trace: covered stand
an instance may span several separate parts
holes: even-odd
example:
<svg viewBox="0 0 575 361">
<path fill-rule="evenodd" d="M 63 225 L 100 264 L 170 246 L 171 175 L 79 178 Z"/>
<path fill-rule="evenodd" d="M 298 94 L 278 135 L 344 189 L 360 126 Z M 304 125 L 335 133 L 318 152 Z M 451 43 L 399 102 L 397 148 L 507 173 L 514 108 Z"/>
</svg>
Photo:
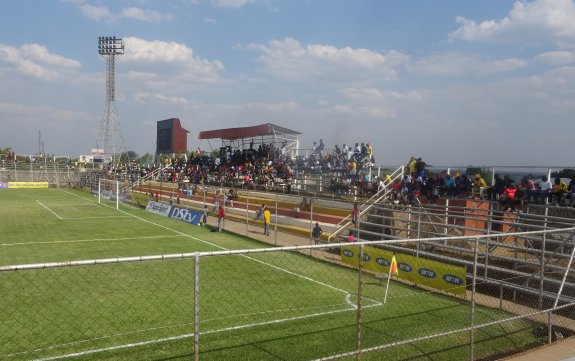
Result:
<svg viewBox="0 0 575 361">
<path fill-rule="evenodd" d="M 247 149 L 251 146 L 256 147 L 262 144 L 271 144 L 276 148 L 280 149 L 281 154 L 286 157 L 294 158 L 298 156 L 299 142 L 298 135 L 301 133 L 269 123 L 266 123 L 261 125 L 246 127 L 219 129 L 220 130 L 201 131 L 197 138 L 201 140 L 221 139 L 222 147 L 229 146 L 235 149 Z"/>
</svg>

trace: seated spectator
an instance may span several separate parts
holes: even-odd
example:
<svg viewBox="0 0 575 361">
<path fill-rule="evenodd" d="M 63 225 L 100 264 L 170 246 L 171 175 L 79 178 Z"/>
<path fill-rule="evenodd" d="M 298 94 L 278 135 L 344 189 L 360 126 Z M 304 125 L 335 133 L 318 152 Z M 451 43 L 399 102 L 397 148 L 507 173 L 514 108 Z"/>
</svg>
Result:
<svg viewBox="0 0 575 361">
<path fill-rule="evenodd" d="M 520 190 L 522 191 L 523 196 L 523 200 L 530 203 L 535 196 L 536 192 L 536 188 L 535 184 L 533 180 L 527 177 L 524 177 L 521 182 L 520 186 Z"/>
<path fill-rule="evenodd" d="M 471 194 L 472 186 L 472 180 L 465 174 L 456 174 L 455 181 L 456 186 L 455 192 L 455 196 L 461 196 L 465 197 Z"/>
<path fill-rule="evenodd" d="M 347 242 L 352 243 L 354 243 L 356 240 L 355 235 L 353 230 L 350 230 L 348 235 L 347 238 Z"/>
<path fill-rule="evenodd" d="M 479 173 L 475 175 L 473 183 L 473 196 L 474 196 L 478 195 L 480 199 L 483 199 L 483 195 L 484 191 L 487 187 L 487 185 L 485 181 Z"/>
<path fill-rule="evenodd" d="M 547 203 L 549 195 L 553 186 L 551 182 L 545 174 L 537 184 L 537 188 L 538 188 L 535 193 L 535 202 L 542 204 Z"/>
<path fill-rule="evenodd" d="M 496 174 L 494 178 L 494 183 L 492 186 L 488 188 L 486 192 L 487 194 L 487 198 L 492 201 L 497 200 L 502 193 L 505 188 L 505 182 L 500 176 Z"/>
<path fill-rule="evenodd" d="M 445 195 L 448 197 L 452 197 L 456 195 L 456 184 L 454 178 L 453 178 L 448 174 L 447 174 L 445 179 L 444 180 L 444 185 Z"/>
<path fill-rule="evenodd" d="M 516 211 L 516 207 L 515 209 L 517 199 L 516 198 L 517 192 L 517 188 L 511 183 L 505 187 L 503 192 L 500 198 L 500 203 L 503 208 L 508 211 Z"/>
<path fill-rule="evenodd" d="M 560 180 L 562 179 L 558 177 L 556 177 L 554 181 L 554 183 L 550 192 L 549 195 L 550 202 L 555 202 L 555 206 L 560 206 L 564 197 L 565 197 L 568 192 L 568 188 L 566 184 Z"/>
<path fill-rule="evenodd" d="M 572 207 L 575 207 L 575 176 L 573 176 L 570 181 L 568 187 L 568 193 L 567 193 L 565 198 L 570 202 Z"/>
<path fill-rule="evenodd" d="M 301 202 L 300 205 L 300 209 L 301 211 L 305 211 L 307 212 L 311 210 L 311 204 L 306 197 L 304 197 Z"/>
</svg>

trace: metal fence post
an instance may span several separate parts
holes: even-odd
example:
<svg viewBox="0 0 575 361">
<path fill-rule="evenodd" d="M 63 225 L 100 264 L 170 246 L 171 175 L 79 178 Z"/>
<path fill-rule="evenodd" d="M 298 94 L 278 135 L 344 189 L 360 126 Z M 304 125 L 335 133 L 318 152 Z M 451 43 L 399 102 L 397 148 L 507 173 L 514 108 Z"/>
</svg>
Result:
<svg viewBox="0 0 575 361">
<path fill-rule="evenodd" d="M 546 251 L 546 233 L 544 232 L 542 236 L 541 250 L 540 255 L 541 259 L 540 260 L 540 270 L 539 291 L 538 308 L 540 311 L 543 307 L 543 302 L 544 280 L 545 257 Z M 545 209 L 545 219 L 543 229 L 546 232 L 548 223 L 547 224 L 548 218 L 548 213 L 549 209 L 547 206 Z"/>
<path fill-rule="evenodd" d="M 358 286 L 357 303 L 356 310 L 357 308 L 356 317 L 356 361 L 359 361 L 361 357 L 361 329 L 362 311 L 361 307 L 362 285 L 362 274 L 364 255 L 364 245 L 360 245 L 358 258 Z"/>
<path fill-rule="evenodd" d="M 199 260 L 200 258 L 198 253 L 194 258 L 194 360 L 199 361 L 199 295 L 199 280 L 200 282 L 199 275 Z"/>
<path fill-rule="evenodd" d="M 477 274 L 478 252 L 478 244 L 479 238 L 475 237 L 475 242 L 474 256 L 473 271 L 472 290 L 471 299 L 471 313 L 470 318 L 471 316 L 470 324 L 471 328 L 470 329 L 470 360 L 472 361 L 475 359 L 474 354 L 474 349 L 475 325 L 474 321 L 475 315 L 475 305 L 476 283 Z"/>
<path fill-rule="evenodd" d="M 275 218 L 274 237 L 274 243 L 277 247 L 277 243 L 278 225 L 278 196 L 276 192 L 275 197 Z"/>
</svg>

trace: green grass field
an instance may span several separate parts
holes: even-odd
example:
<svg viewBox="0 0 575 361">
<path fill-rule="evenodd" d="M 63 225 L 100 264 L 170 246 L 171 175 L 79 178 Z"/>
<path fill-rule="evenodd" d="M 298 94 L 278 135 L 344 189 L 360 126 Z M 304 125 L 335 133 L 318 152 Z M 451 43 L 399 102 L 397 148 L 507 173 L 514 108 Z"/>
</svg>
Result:
<svg viewBox="0 0 575 361">
<path fill-rule="evenodd" d="M 193 258 L 140 261 L 0 272 L 0 360 L 188 360 L 194 357 L 194 277 L 199 278 L 199 340 L 201 360 L 312 360 L 356 350 L 358 274 L 355 270 L 318 260 L 301 253 L 283 251 L 204 256 L 199 259 L 199 271 L 196 276 Z M 0 266 L 31 264 L 231 250 L 252 250 L 269 246 L 241 236 L 215 232 L 137 209 L 123 206 L 117 211 L 113 204 L 98 204 L 96 196 L 72 190 L 2 190 L 0 194 Z M 362 275 L 361 345 L 363 349 L 466 327 L 470 325 L 470 306 L 467 300 L 427 292 L 396 282 L 391 282 L 387 302 L 383 304 L 385 283 L 369 275 Z M 469 331 L 362 354 L 362 360 L 398 359 L 429 360 L 460 360 L 469 358 Z M 532 333 L 535 323 L 522 319 L 476 330 L 476 359 L 518 349 L 538 341 Z M 511 316 L 496 309 L 477 308 L 474 323 L 479 324 L 507 318 Z M 348 356 L 340 359 L 351 360 L 356 357 Z"/>
</svg>

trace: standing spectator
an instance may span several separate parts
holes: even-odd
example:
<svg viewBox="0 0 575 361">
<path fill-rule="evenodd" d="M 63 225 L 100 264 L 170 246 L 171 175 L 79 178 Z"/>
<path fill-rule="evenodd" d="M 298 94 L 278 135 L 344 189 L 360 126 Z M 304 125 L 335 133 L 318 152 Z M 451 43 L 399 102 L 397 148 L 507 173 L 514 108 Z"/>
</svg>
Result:
<svg viewBox="0 0 575 361">
<path fill-rule="evenodd" d="M 417 177 L 419 177 L 424 178 L 425 174 L 425 170 L 427 165 L 422 159 L 420 156 L 419 158 L 417 158 L 415 166 L 415 169 L 417 173 Z"/>
<path fill-rule="evenodd" d="M 264 211 L 265 205 L 263 204 L 257 209 L 256 210 L 256 220 L 260 218 L 261 217 L 262 217 Z"/>
<path fill-rule="evenodd" d="M 312 230 L 312 237 L 315 242 L 319 241 L 321 236 L 323 232 L 318 222 L 316 222 L 315 226 Z"/>
<path fill-rule="evenodd" d="M 204 207 L 202 217 L 202 221 L 198 224 L 201 226 L 207 224 L 207 221 L 209 213 L 207 203 Z"/>
<path fill-rule="evenodd" d="M 223 228 L 223 222 L 225 214 L 225 213 L 224 209 L 222 205 L 219 205 L 219 210 L 217 216 L 217 226 L 218 232 L 221 232 Z"/>
<path fill-rule="evenodd" d="M 323 158 L 323 154 L 324 146 L 323 139 L 320 139 L 319 141 L 319 145 L 317 147 L 317 151 L 320 158 Z"/>
<path fill-rule="evenodd" d="M 214 212 L 218 210 L 219 210 L 220 205 L 220 201 L 219 192 L 217 189 L 216 191 L 213 198 L 213 210 Z"/>
<path fill-rule="evenodd" d="M 269 228 L 271 220 L 271 213 L 267 207 L 264 207 L 264 213 L 263 211 L 264 221 L 264 234 L 268 236 L 269 236 Z"/>
<path fill-rule="evenodd" d="M 414 175 L 412 174 L 416 172 L 416 165 L 417 161 L 415 157 L 412 156 L 410 159 L 410 160 L 407 165 L 408 171 L 410 175 Z"/>
<path fill-rule="evenodd" d="M 355 228 L 357 228 L 358 221 L 359 217 L 359 208 L 357 202 L 355 202 L 353 207 L 352 214 L 352 221 L 354 225 Z"/>
</svg>

